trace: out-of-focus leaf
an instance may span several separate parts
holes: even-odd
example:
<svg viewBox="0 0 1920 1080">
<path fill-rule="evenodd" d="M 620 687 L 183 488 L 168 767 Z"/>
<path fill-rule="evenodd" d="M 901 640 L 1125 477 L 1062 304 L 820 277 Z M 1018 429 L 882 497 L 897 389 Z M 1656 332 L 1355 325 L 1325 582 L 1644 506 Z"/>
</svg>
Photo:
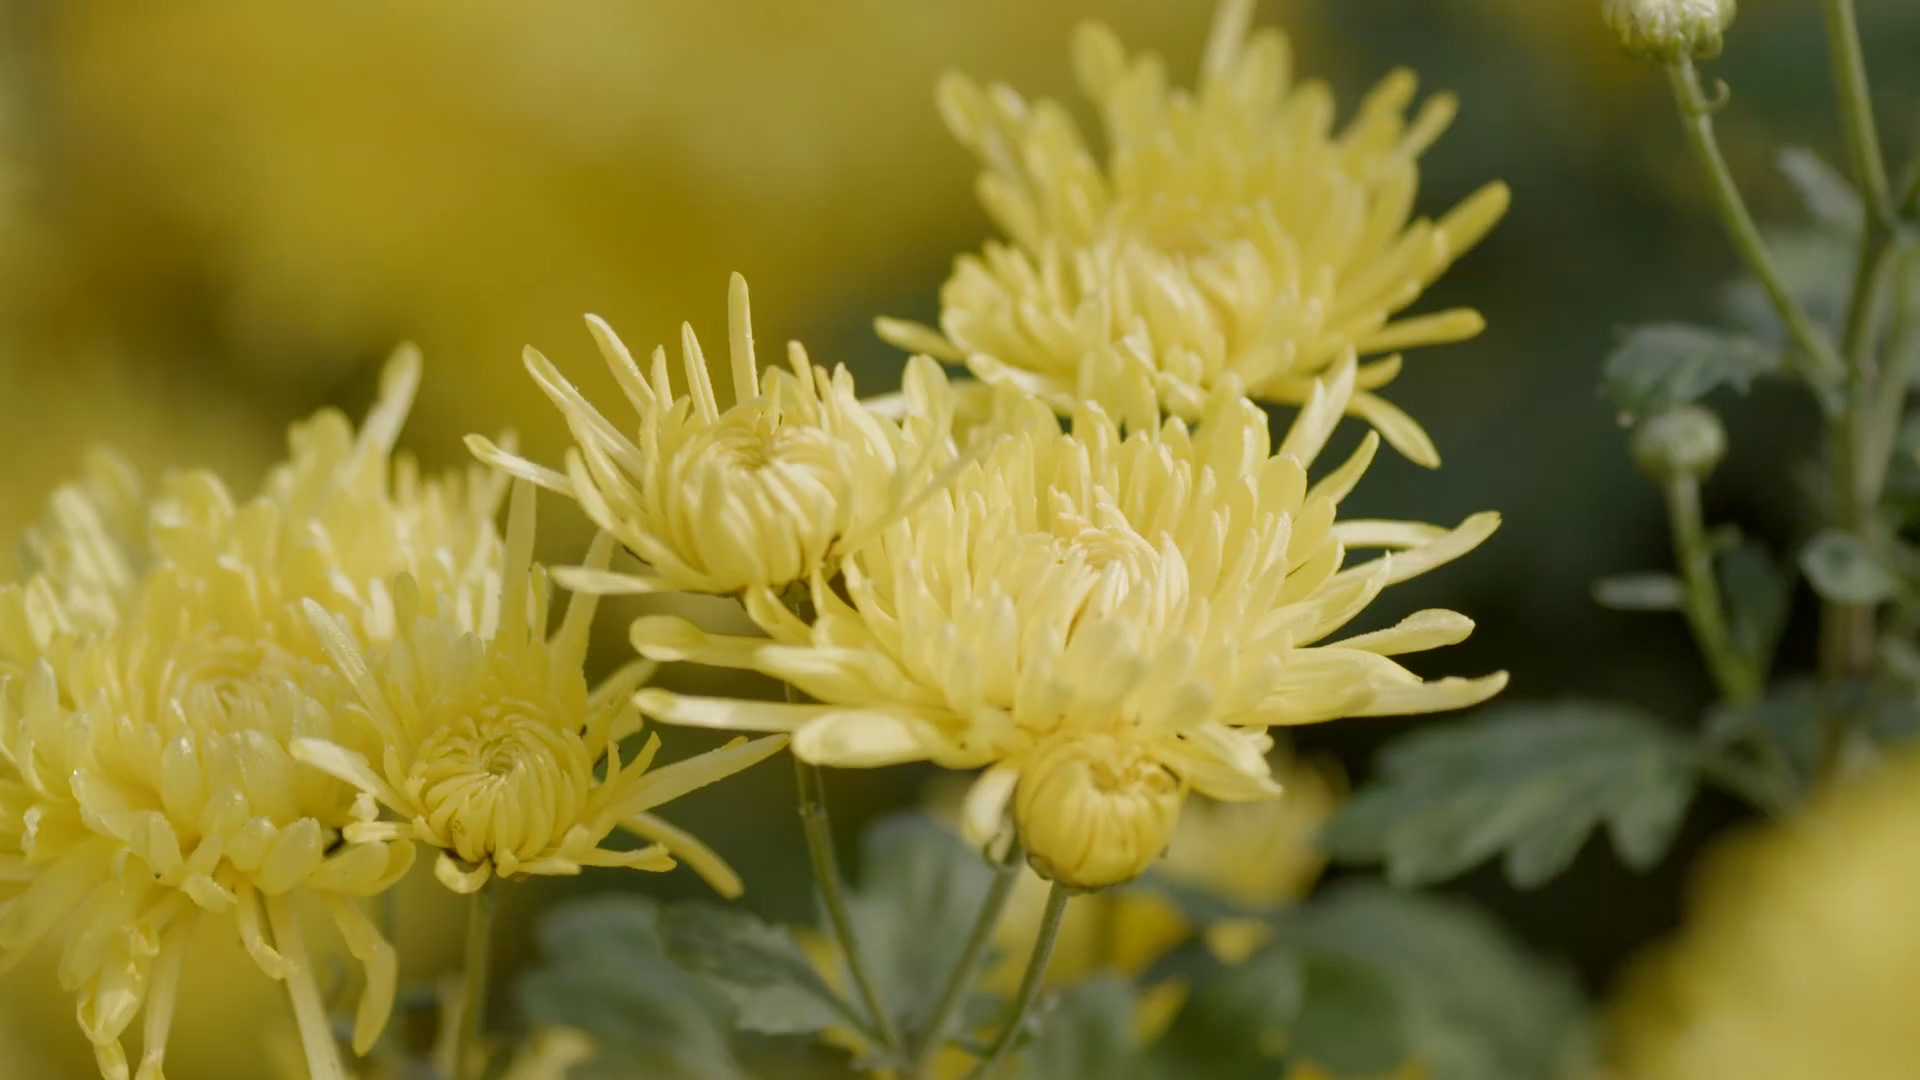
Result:
<svg viewBox="0 0 1920 1080">
<path fill-rule="evenodd" d="M 1766 229 L 1766 240 L 1784 285 L 1815 325 L 1831 332 L 1844 320 L 1857 253 L 1854 241 L 1828 228 Z M 1751 277 L 1742 277 L 1727 288 L 1726 307 L 1730 320 L 1764 343 L 1781 350 L 1788 347 L 1787 336 L 1765 291 Z"/>
<path fill-rule="evenodd" d="M 1238 965 L 1223 965 L 1198 943 L 1179 951 L 1180 960 L 1162 967 L 1188 985 L 1188 996 L 1166 1033 L 1154 1046 L 1152 1056 L 1165 1076 L 1202 1076 L 1224 1080 L 1266 1080 L 1280 1074 L 1307 992 L 1307 970 L 1301 952 L 1287 943 L 1272 943 Z"/>
<path fill-rule="evenodd" d="M 838 1026 L 862 1027 L 862 1020 L 824 982 L 787 929 L 769 925 L 743 909 L 702 902 L 686 902 L 663 908 L 658 919 L 659 932 L 667 956 L 684 970 L 699 977 L 727 997 L 735 1007 L 737 1027 L 764 1034 L 807 1034 Z"/>
<path fill-rule="evenodd" d="M 583 900 L 558 907 L 544 918 L 540 933 L 543 964 L 519 980 L 516 993 L 522 1014 L 535 1026 L 565 1026 L 585 1031 L 597 1045 L 598 1057 L 569 1074 L 581 1080 L 618 1080 L 640 1074 L 665 1080 L 748 1080 L 730 1046 L 731 1010 L 725 1000 L 701 981 L 683 971 L 666 956 L 658 929 L 659 906 L 647 898 L 627 896 Z"/>
<path fill-rule="evenodd" d="M 1684 603 L 1685 589 L 1681 580 L 1673 574 L 1657 572 L 1612 575 L 1598 580 L 1593 585 L 1594 600 L 1603 607 L 1621 611 L 1679 611 Z"/>
<path fill-rule="evenodd" d="M 1864 218 L 1861 201 L 1847 179 L 1810 149 L 1790 146 L 1779 153 L 1777 161 L 1779 169 L 1800 195 L 1815 223 L 1846 237 L 1852 237 L 1860 231 Z"/>
<path fill-rule="evenodd" d="M 923 814 L 911 813 L 879 819 L 863 836 L 861 886 L 849 899 L 865 956 L 881 995 L 906 1033 L 920 1031 L 942 992 L 942 977 L 958 959 L 993 874 L 983 857 L 950 831 Z"/>
<path fill-rule="evenodd" d="M 1322 834 L 1321 843 L 1333 856 L 1349 862 L 1384 861 L 1390 881 L 1409 887 L 1445 880 L 1499 854 L 1509 881 L 1521 889 L 1538 886 L 1565 868 L 1594 829 L 1604 824 L 1622 861 L 1639 870 L 1649 867 L 1665 853 L 1696 787 L 1696 760 L 1690 744 L 1644 713 L 1623 705 L 1589 702 L 1497 706 L 1472 719 L 1423 729 L 1388 745 L 1378 759 L 1378 777 L 1346 805 Z"/>
<path fill-rule="evenodd" d="M 1315 1020 L 1314 979 L 1308 974 L 1308 1006 L 1300 1013 L 1300 1037 L 1308 1047 L 1331 1039 L 1335 1030 L 1363 1033 L 1372 1025 L 1399 1027 L 1404 1056 L 1418 1063 L 1430 1080 L 1539 1080 L 1576 1075 L 1591 1059 L 1582 998 L 1570 974 L 1531 955 L 1483 913 L 1458 902 L 1364 883 L 1331 888 L 1290 916 L 1283 933 L 1311 955 L 1342 960 L 1392 988 L 1396 1001 L 1380 994 L 1375 987 L 1346 983 L 1339 1025 L 1309 1035 L 1305 1025 Z M 1390 1016 L 1371 1020 L 1365 1012 L 1377 1008 Z M 1334 1009 L 1334 995 L 1328 987 L 1325 1009 Z"/>
<path fill-rule="evenodd" d="M 1410 1055 L 1410 1011 L 1401 989 L 1388 973 L 1367 958 L 1329 949 L 1304 950 L 1305 990 L 1302 1007 L 1294 1022 L 1287 1057 L 1293 1064 L 1308 1064 L 1337 1077 L 1382 1077 L 1404 1063 Z"/>
<path fill-rule="evenodd" d="M 1703 736 L 1711 748 L 1722 748 L 1744 740 L 1764 740 L 1777 758 L 1776 771 L 1784 771 L 1793 796 L 1810 788 L 1818 771 L 1827 729 L 1836 726 L 1851 730 L 1882 746 L 1904 744 L 1920 733 L 1920 713 L 1910 692 L 1888 682 L 1823 684 L 1808 680 L 1794 680 L 1775 685 L 1763 699 L 1741 706 L 1719 705 L 1708 712 Z"/>
<path fill-rule="evenodd" d="M 1655 414 L 1692 402 L 1725 385 L 1745 393 L 1755 378 L 1779 371 L 1782 362 L 1778 350 L 1749 337 L 1689 324 L 1663 323 L 1634 327 L 1626 331 L 1603 367 L 1602 391 L 1626 419 Z"/>
<path fill-rule="evenodd" d="M 1066 989 L 1047 1009 L 1038 1034 L 1022 1049 L 1015 1074 L 1025 1080 L 1059 1080 L 1063 1078 L 1100 1078 L 1104 1080 L 1138 1080 L 1148 1074 L 1136 1028 L 1137 997 L 1131 984 L 1111 976 L 1100 976 Z"/>
<path fill-rule="evenodd" d="M 1721 554 L 1717 567 L 1735 645 L 1759 673 L 1769 671 L 1789 613 L 1793 582 L 1787 570 L 1764 546 L 1752 541 L 1743 541 Z"/>
<path fill-rule="evenodd" d="M 1890 599 L 1900 591 L 1901 583 L 1896 574 L 1886 566 L 1857 538 L 1849 534 L 1829 529 L 1816 534 L 1801 551 L 1800 564 L 1814 590 L 1824 599 L 1838 603 L 1854 605 L 1874 605 Z"/>
</svg>

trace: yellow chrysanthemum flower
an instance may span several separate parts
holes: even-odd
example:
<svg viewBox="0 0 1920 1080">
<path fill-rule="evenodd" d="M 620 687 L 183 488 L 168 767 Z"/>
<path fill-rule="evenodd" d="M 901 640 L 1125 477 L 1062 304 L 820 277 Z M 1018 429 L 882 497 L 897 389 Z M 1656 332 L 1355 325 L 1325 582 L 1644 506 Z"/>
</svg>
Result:
<svg viewBox="0 0 1920 1080">
<path fill-rule="evenodd" d="M 1920 758 L 1910 753 L 1874 774 L 1830 790 L 1806 811 L 1734 840 L 1711 854 L 1697 885 L 1686 926 L 1678 938 L 1631 968 L 1611 1009 L 1608 1076 L 1622 1080 L 1694 1080 L 1711 1077 L 1772 1080 L 1830 1077 L 1852 1080 L 1902 1080 L 1915 1074 L 1915 1033 L 1920 1023 L 1920 924 L 1912 915 L 1920 886 Z"/>
<path fill-rule="evenodd" d="M 1008 403 L 1004 433 L 942 489 L 842 563 L 843 578 L 813 577 L 811 625 L 763 594 L 744 598 L 771 640 L 710 634 L 675 616 L 646 617 L 633 625 L 634 644 L 646 657 L 755 669 L 796 686 L 818 705 L 682 697 L 652 688 L 639 694 L 642 710 L 668 721 L 729 729 L 793 731 L 795 753 L 817 764 L 860 767 L 926 760 L 954 769 L 984 768 L 962 815 L 967 835 L 984 843 L 1010 806 L 1032 861 L 1057 881 L 1086 888 L 1134 877 L 1165 849 L 1188 790 L 1233 802 L 1273 797 L 1267 728 L 1347 717 L 1423 712 L 1473 705 L 1501 689 L 1505 675 L 1424 682 L 1390 658 L 1463 640 L 1472 622 L 1451 611 L 1421 611 L 1392 628 L 1324 644 L 1386 587 L 1470 551 L 1497 527 L 1497 514 L 1476 514 L 1454 530 L 1401 522 L 1335 521 L 1336 508 L 1370 462 L 1379 442 L 1371 433 L 1351 459 L 1311 486 L 1306 473 L 1348 404 L 1356 373 L 1351 357 L 1315 390 L 1275 455 L 1262 410 L 1234 394 L 1216 391 L 1197 430 L 1180 420 L 1128 431 L 1092 404 L 1076 409 L 1069 434 L 1039 402 Z M 1390 555 L 1342 570 L 1348 548 L 1391 548 Z"/>
<path fill-rule="evenodd" d="M 949 128 L 983 160 L 980 197 L 1007 239 L 959 260 L 941 295 L 940 330 L 881 319 L 881 335 L 901 346 L 967 365 L 982 380 L 1012 384 L 1067 413 L 1087 399 L 1136 424 L 1151 423 L 1157 410 L 1197 419 L 1215 386 L 1239 386 L 1258 399 L 1299 403 L 1349 350 L 1367 356 L 1474 337 L 1485 323 L 1466 308 L 1395 319 L 1499 220 L 1510 201 L 1504 184 L 1489 184 L 1438 221 L 1412 220 L 1420 154 L 1443 133 L 1458 108 L 1452 96 L 1435 96 L 1409 121 L 1415 76 L 1398 70 L 1371 93 L 1345 131 L 1333 133 L 1333 96 L 1318 81 L 1292 85 L 1289 45 L 1277 29 L 1248 36 L 1252 0 L 1227 0 L 1221 6 L 1196 91 L 1169 88 L 1164 63 L 1152 53 L 1130 58 L 1113 32 L 1097 24 L 1081 28 L 1073 49 L 1078 78 L 1101 112 L 1104 162 L 1057 102 L 1028 103 L 1012 90 L 952 76 L 940 85 L 939 103 Z M 1416 421 L 1372 392 L 1399 373 L 1401 358 L 1391 355 L 1363 366 L 1348 406 L 1415 462 L 1437 465 L 1438 453 Z"/>
<path fill-rule="evenodd" d="M 638 436 L 630 438 L 598 411 L 539 352 L 529 349 L 525 361 L 534 378 L 566 417 L 576 445 L 567 454 L 565 475 L 543 468 L 471 435 L 469 443 L 480 458 L 508 472 L 577 499 L 593 520 L 652 568 L 646 576 L 592 572 L 561 577 L 569 587 L 624 593 L 675 591 L 726 594 L 748 589 L 777 589 L 806 578 L 897 515 L 909 488 L 924 485 L 949 424 L 947 416 L 920 416 L 908 425 L 941 438 L 913 437 L 859 403 L 848 371 L 815 367 L 797 342 L 788 350 L 792 370 L 760 370 L 755 357 L 746 282 L 738 273 L 731 278 L 729 316 L 733 406 L 721 410 L 700 345 L 690 327 L 682 326 L 682 359 L 690 394 L 674 396 L 664 348 L 656 349 L 646 376 L 610 328 L 594 317 L 587 320 L 604 356 L 639 418 Z M 946 400 L 924 388 L 929 381 L 944 383 L 932 361 L 921 358 L 908 367 L 908 395 L 924 400 Z"/>
<path fill-rule="evenodd" d="M 349 843 L 419 841 L 440 850 L 435 876 L 454 892 L 471 893 L 494 877 L 578 874 L 583 866 L 623 866 L 655 871 L 671 869 L 679 855 L 727 896 L 739 895 L 740 881 L 711 849 L 648 811 L 777 753 L 786 741 L 782 735 L 733 744 L 659 769 L 649 769 L 661 741 L 652 735 L 635 760 L 622 763 L 618 743 L 641 728 L 631 697 L 653 665 L 630 663 L 590 692 L 583 671 L 597 596 L 575 594 L 559 629 L 547 639 L 549 586 L 544 571 L 533 565 L 534 488 L 524 480 L 515 482 L 499 593 L 479 612 L 435 597 L 402 577 L 395 588 L 397 635 L 363 650 L 350 627 L 309 601 L 308 612 L 328 654 L 352 688 L 372 746 L 379 748 L 378 768 L 352 744 L 305 737 L 292 743 L 293 756 L 360 791 L 355 823 L 343 830 Z M 656 842 L 649 847 L 624 852 L 601 846 L 618 827 Z M 613 541 L 602 533 L 587 560 L 589 570 L 605 570 Z M 380 805 L 401 816 L 402 821 L 377 821 Z"/>
<path fill-rule="evenodd" d="M 101 461 L 86 482 L 63 490 L 27 549 L 32 577 L 0 590 L 0 888 L 0 950 L 16 957 L 48 937 L 61 942 L 61 982 L 79 994 L 79 1019 L 107 1078 L 130 1073 L 119 1037 L 144 1007 L 142 1080 L 163 1075 L 169 1024 L 195 924 L 203 918 L 229 919 L 261 970 L 286 982 L 313 1076 L 337 1079 L 342 1070 L 297 910 L 324 909 L 367 970 L 353 1041 L 363 1051 L 383 1028 L 394 994 L 395 953 L 354 901 L 387 890 L 411 865 L 411 844 L 344 840 L 355 793 L 331 778 L 299 768 L 288 749 L 301 736 L 361 744 L 336 722 L 346 714 L 348 688 L 328 666 L 299 607 L 304 600 L 341 613 L 371 633 L 392 623 L 382 577 L 411 569 L 454 593 L 498 557 L 490 517 L 499 486 L 487 478 L 426 482 L 389 456 L 418 378 L 418 358 L 404 353 L 388 372 L 381 400 L 358 435 L 335 413 L 293 428 L 291 460 L 271 472 L 260 495 L 241 505 L 211 473 L 179 475 L 147 506 L 127 469 Z"/>
</svg>

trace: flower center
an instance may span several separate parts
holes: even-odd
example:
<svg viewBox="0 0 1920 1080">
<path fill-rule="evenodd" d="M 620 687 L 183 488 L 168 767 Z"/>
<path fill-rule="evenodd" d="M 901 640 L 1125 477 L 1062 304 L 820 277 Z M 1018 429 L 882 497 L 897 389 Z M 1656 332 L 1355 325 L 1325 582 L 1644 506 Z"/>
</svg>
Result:
<svg viewBox="0 0 1920 1080">
<path fill-rule="evenodd" d="M 542 717 L 532 702 L 505 702 L 437 730 L 422 743 L 410 781 L 435 842 L 474 864 L 509 856 L 521 861 L 538 857 L 559 841 L 562 827 L 575 821 L 584 795 L 591 786 L 593 764 L 581 743 Z"/>
</svg>

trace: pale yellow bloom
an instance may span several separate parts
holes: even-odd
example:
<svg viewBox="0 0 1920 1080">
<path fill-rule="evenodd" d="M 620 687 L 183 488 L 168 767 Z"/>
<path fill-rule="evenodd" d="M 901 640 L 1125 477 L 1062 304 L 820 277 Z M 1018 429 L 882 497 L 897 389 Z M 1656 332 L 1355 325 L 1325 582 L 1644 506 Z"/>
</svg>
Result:
<svg viewBox="0 0 1920 1080">
<path fill-rule="evenodd" d="M 763 594 L 744 597 L 771 640 L 710 634 L 677 617 L 648 617 L 634 624 L 633 641 L 646 657 L 754 669 L 788 682 L 819 703 L 792 704 L 685 697 L 650 688 L 639 695 L 642 709 L 667 721 L 728 729 L 793 731 L 795 753 L 818 764 L 865 768 L 926 759 L 952 769 L 984 768 L 962 814 L 966 833 L 978 842 L 994 833 L 1011 803 L 1031 856 L 1069 884 L 1108 884 L 1139 872 L 1160 852 L 1173 811 L 1164 803 L 1167 786 L 1236 802 L 1278 795 L 1266 758 L 1272 726 L 1459 708 L 1497 693 L 1506 676 L 1422 681 L 1390 658 L 1461 641 L 1473 624 L 1452 611 L 1420 611 L 1390 629 L 1327 642 L 1384 588 L 1466 553 L 1497 528 L 1497 515 L 1475 514 L 1454 530 L 1405 522 L 1335 521 L 1336 508 L 1370 462 L 1379 440 L 1370 434 L 1352 458 L 1310 486 L 1306 473 L 1352 396 L 1356 366 L 1349 358 L 1317 388 L 1275 454 L 1263 412 L 1234 393 L 1216 392 L 1196 430 L 1180 419 L 1129 432 L 1092 404 L 1076 409 L 1070 434 L 1036 401 L 1009 405 L 1000 438 L 957 472 L 956 480 L 843 562 L 843 579 L 811 581 L 811 625 Z M 1046 817 L 1092 824 L 1103 812 L 1107 843 L 1124 845 L 1127 867 L 1072 841 Z M 1342 569 L 1348 549 L 1389 548 L 1384 557 Z"/>
<path fill-rule="evenodd" d="M 547 639 L 549 587 L 544 570 L 533 564 L 534 487 L 524 480 L 515 483 L 499 590 L 479 612 L 425 592 L 403 577 L 394 590 L 398 631 L 392 640 L 362 649 L 350 628 L 313 603 L 307 608 L 323 646 L 358 698 L 351 711 L 364 723 L 379 765 L 349 744 L 307 737 L 293 742 L 293 756 L 362 792 L 346 836 L 350 842 L 419 841 L 440 850 L 435 876 L 455 892 L 473 892 L 495 876 L 574 875 L 586 865 L 668 870 L 683 856 L 723 894 L 738 895 L 741 883 L 720 858 L 696 839 L 650 813 L 654 808 L 766 758 L 786 744 L 781 736 L 733 744 L 659 769 L 649 768 L 662 742 L 651 735 L 634 760 L 622 762 L 618 743 L 642 726 L 630 698 L 653 665 L 630 663 L 590 692 L 583 670 L 597 596 L 574 595 L 559 629 Z M 618 827 L 656 842 L 628 852 L 601 846 Z M 589 570 L 604 570 L 614 544 L 603 533 L 587 560 Z M 380 805 L 400 816 L 400 821 L 378 821 Z"/>
<path fill-rule="evenodd" d="M 1913 913 L 1920 887 L 1920 758 L 1909 753 L 1873 774 L 1831 789 L 1801 813 L 1732 839 L 1710 854 L 1696 884 L 1686 924 L 1678 937 L 1631 968 L 1611 1009 L 1608 1077 L 1620 1080 L 1799 1080 L 1816 1076 L 1858 1080 L 1904 1080 L 1915 1075 L 1915 1034 L 1920 1025 L 1920 925 Z"/>
<path fill-rule="evenodd" d="M 395 953 L 354 902 L 390 888 L 412 862 L 411 844 L 346 840 L 354 792 L 332 778 L 299 768 L 288 747 L 306 736 L 365 746 L 344 726 L 349 690 L 325 662 L 299 605 L 316 603 L 374 634 L 393 622 L 381 578 L 410 569 L 455 594 L 466 580 L 489 575 L 498 544 L 490 522 L 497 484 L 422 480 L 389 456 L 418 378 L 418 358 L 403 353 L 383 383 L 382 398 L 357 436 L 343 418 L 328 412 L 292 429 L 292 458 L 270 473 L 259 495 L 241 504 L 208 472 L 173 476 L 149 507 L 124 467 L 98 463 L 87 482 L 64 489 L 28 547 L 30 579 L 0 591 L 0 930 L 0 950 L 16 956 L 52 937 L 62 946 L 61 982 L 79 995 L 79 1019 L 107 1078 L 130 1073 L 119 1037 L 144 1008 L 142 1080 L 162 1075 L 171 1018 L 195 923 L 211 917 L 230 922 L 261 970 L 286 983 L 313 1076 L 334 1080 L 342 1071 L 297 910 L 324 910 L 367 971 L 353 1042 L 368 1048 L 386 1022 L 395 987 Z"/>
<path fill-rule="evenodd" d="M 940 331 L 882 319 L 880 333 L 901 346 L 965 364 L 981 379 L 1015 385 L 1066 413 L 1087 399 L 1136 424 L 1152 423 L 1156 410 L 1196 419 L 1216 386 L 1237 386 L 1259 399 L 1299 403 L 1348 351 L 1386 357 L 1363 366 L 1349 406 L 1413 461 L 1436 465 L 1439 455 L 1417 422 L 1373 393 L 1399 373 L 1401 348 L 1473 338 L 1485 325 L 1476 311 L 1457 309 L 1395 319 L 1457 259 L 1481 239 L 1508 207 L 1507 187 L 1491 183 L 1437 222 L 1411 219 L 1418 184 L 1417 159 L 1454 118 L 1456 101 L 1436 95 L 1409 121 L 1415 77 L 1398 70 L 1372 92 L 1345 130 L 1333 132 L 1333 97 L 1321 82 L 1293 84 L 1288 40 L 1276 29 L 1247 36 L 1252 0 L 1225 0 L 1194 91 L 1170 87 L 1162 59 L 1149 53 L 1130 58 L 1113 32 L 1097 24 L 1082 27 L 1074 44 L 1075 71 L 1102 119 L 1101 158 L 1059 102 L 1027 102 L 1014 90 L 951 76 L 940 86 L 939 103 L 949 128 L 983 163 L 980 198 L 1007 238 L 959 260 L 941 293 Z"/>
<path fill-rule="evenodd" d="M 789 347 L 790 370 L 760 370 L 755 356 L 746 282 L 736 273 L 730 287 L 729 352 L 734 404 L 722 411 L 700 346 L 690 327 L 682 327 L 682 366 L 691 391 L 674 396 L 664 348 L 655 349 L 646 375 L 603 321 L 587 319 L 602 352 L 640 422 L 632 438 L 600 412 L 539 353 L 529 348 L 525 361 L 533 377 L 566 417 L 576 445 L 567 454 L 564 474 L 531 463 L 472 435 L 468 440 L 478 457 L 513 474 L 576 499 L 592 519 L 646 563 L 651 572 L 641 576 L 596 571 L 561 577 L 568 586 L 602 592 L 680 591 L 725 594 L 747 589 L 777 589 L 807 578 L 897 515 L 911 488 L 925 486 L 948 429 L 947 416 L 922 416 L 908 423 L 923 436 L 914 438 L 859 403 L 848 371 L 816 367 L 797 342 Z M 908 367 L 909 394 L 936 401 L 917 386 L 941 379 L 933 362 L 920 358 Z"/>
</svg>

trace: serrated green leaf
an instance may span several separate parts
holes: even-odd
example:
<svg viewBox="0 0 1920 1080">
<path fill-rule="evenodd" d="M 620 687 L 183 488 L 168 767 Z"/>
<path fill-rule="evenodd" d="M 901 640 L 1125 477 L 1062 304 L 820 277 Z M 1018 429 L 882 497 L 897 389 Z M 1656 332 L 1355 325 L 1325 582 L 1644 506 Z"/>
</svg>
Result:
<svg viewBox="0 0 1920 1080">
<path fill-rule="evenodd" d="M 1378 759 L 1378 780 L 1360 790 L 1323 832 L 1320 843 L 1334 857 L 1350 862 L 1385 861 L 1390 881 L 1409 886 L 1442 881 L 1500 854 L 1508 879 L 1519 888 L 1536 887 L 1566 867 L 1593 829 L 1605 824 L 1623 861 L 1640 870 L 1652 865 L 1667 848 L 1697 784 L 1692 746 L 1644 713 L 1615 703 L 1567 703 L 1497 706 L 1468 721 L 1435 725 L 1389 744 Z"/>
<path fill-rule="evenodd" d="M 686 902 L 662 908 L 658 928 L 666 955 L 684 970 L 701 978 L 729 999 L 736 1010 L 736 1024 L 743 1030 L 773 1035 L 813 1033 L 837 1026 L 863 1027 L 862 1020 L 825 984 L 788 929 L 767 924 L 743 909 L 702 902 Z"/>
<path fill-rule="evenodd" d="M 581 1080 L 615 1080 L 640 1074 L 665 1080 L 748 1080 L 730 1045 L 731 1011 L 725 1000 L 667 959 L 658 932 L 658 905 L 644 897 L 624 896 L 582 900 L 556 907 L 541 923 L 542 965 L 520 978 L 515 990 L 522 1015 L 535 1026 L 566 1026 L 584 1031 L 594 1040 L 598 1053 L 595 1061 L 576 1067 L 570 1075 Z"/>
<path fill-rule="evenodd" d="M 1800 195 L 1810 215 L 1816 223 L 1848 238 L 1855 236 L 1861 228 L 1864 218 L 1861 200 L 1847 179 L 1809 148 L 1791 147 L 1780 151 L 1777 161 L 1779 169 Z"/>
<path fill-rule="evenodd" d="M 1281 932 L 1297 947 L 1319 957 L 1337 957 L 1371 973 L 1394 991 L 1392 999 L 1369 992 L 1350 995 L 1346 1005 L 1361 1014 L 1343 1017 L 1341 1022 L 1363 1032 L 1369 1023 L 1398 1025 L 1406 1054 L 1433 1080 L 1537 1080 L 1574 1075 L 1591 1058 L 1581 997 L 1571 975 L 1528 954 L 1483 913 L 1458 902 L 1366 884 L 1349 884 L 1328 890 L 1289 916 Z M 1364 1010 L 1394 1010 L 1391 1019 L 1368 1019 Z M 1302 1029 L 1312 1017 L 1311 1006 L 1300 1015 Z"/>
<path fill-rule="evenodd" d="M 1602 607 L 1622 611 L 1673 611 L 1682 609 L 1685 598 L 1684 583 L 1672 573 L 1648 572 L 1613 575 L 1594 581 L 1593 598 Z"/>
<path fill-rule="evenodd" d="M 993 875 L 984 858 L 950 831 L 922 813 L 909 813 L 876 820 L 863 837 L 861 885 L 849 898 L 863 949 L 881 997 L 895 1013 L 903 1032 L 919 1033 L 936 1004 L 942 988 L 940 976 L 956 963 Z"/>
<path fill-rule="evenodd" d="M 1147 1072 L 1136 1028 L 1137 997 L 1131 984 L 1111 976 L 1099 976 L 1064 990 L 1045 1012 L 1039 1033 L 1021 1051 L 1014 1075 L 1029 1080 L 1056 1080 L 1081 1077 L 1108 1080 L 1136 1080 Z"/>
<path fill-rule="evenodd" d="M 1661 323 L 1629 328 L 1603 367 L 1602 391 L 1626 419 L 1656 414 L 1696 400 L 1725 385 L 1745 393 L 1755 378 L 1777 372 L 1781 366 L 1779 351 L 1749 337 L 1689 324 Z"/>
<path fill-rule="evenodd" d="M 1837 603 L 1862 606 L 1879 604 L 1893 598 L 1901 589 L 1900 579 L 1887 567 L 1857 538 L 1849 534 L 1829 529 L 1816 534 L 1801 551 L 1800 566 L 1815 591 L 1824 599 Z"/>
<path fill-rule="evenodd" d="M 1794 581 L 1778 560 L 1761 544 L 1743 541 L 1720 555 L 1717 568 L 1721 587 L 1725 595 L 1731 634 L 1736 646 L 1756 670 L 1762 673 L 1769 671 L 1789 613 Z"/>
</svg>

